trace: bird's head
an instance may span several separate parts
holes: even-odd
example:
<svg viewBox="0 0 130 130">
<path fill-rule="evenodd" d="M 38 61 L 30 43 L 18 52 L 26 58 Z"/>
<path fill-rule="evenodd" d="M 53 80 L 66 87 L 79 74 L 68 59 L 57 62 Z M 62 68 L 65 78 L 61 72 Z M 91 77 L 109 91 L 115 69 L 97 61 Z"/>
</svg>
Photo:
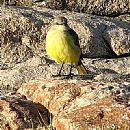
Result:
<svg viewBox="0 0 130 130">
<path fill-rule="evenodd" d="M 57 25 L 67 25 L 67 19 L 65 17 L 59 16 L 60 17 L 56 17 L 54 20 L 54 24 Z"/>
</svg>

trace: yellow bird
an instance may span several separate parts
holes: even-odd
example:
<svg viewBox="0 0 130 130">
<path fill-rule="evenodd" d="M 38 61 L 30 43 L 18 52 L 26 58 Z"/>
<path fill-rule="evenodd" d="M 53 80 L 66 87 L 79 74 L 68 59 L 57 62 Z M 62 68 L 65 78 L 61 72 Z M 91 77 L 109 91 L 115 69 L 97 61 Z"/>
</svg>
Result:
<svg viewBox="0 0 130 130">
<path fill-rule="evenodd" d="M 61 68 L 58 75 L 60 75 L 64 63 L 68 63 L 71 64 L 70 72 L 69 75 L 71 75 L 71 71 L 73 66 L 77 69 L 79 74 L 83 75 L 87 73 L 87 72 L 84 66 L 81 61 L 81 52 L 79 42 L 78 36 L 76 32 L 68 26 L 67 21 L 68 20 L 64 17 L 58 17 L 54 19 L 54 25 L 51 27 L 46 36 L 46 51 L 47 53 L 50 57 L 52 59 L 58 63 L 62 64 Z"/>
</svg>

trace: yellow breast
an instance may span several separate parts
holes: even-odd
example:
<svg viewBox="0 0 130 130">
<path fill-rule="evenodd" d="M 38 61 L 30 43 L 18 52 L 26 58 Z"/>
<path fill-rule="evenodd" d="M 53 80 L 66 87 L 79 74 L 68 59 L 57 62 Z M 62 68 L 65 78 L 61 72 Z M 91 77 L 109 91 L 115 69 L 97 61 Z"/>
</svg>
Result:
<svg viewBox="0 0 130 130">
<path fill-rule="evenodd" d="M 80 48 L 74 44 L 74 42 L 73 37 L 69 34 L 68 34 L 66 30 L 69 29 L 63 25 L 57 25 L 59 26 L 55 26 L 50 29 L 47 34 L 46 39 L 46 49 L 47 53 L 50 57 L 51 58 L 57 62 L 60 63 L 69 63 L 77 65 L 81 54 Z"/>
</svg>

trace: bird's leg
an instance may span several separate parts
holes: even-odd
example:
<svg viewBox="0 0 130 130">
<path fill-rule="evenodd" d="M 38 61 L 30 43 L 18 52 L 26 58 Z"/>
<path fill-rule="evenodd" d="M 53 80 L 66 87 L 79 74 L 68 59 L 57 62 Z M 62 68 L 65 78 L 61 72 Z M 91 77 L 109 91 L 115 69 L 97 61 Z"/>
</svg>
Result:
<svg viewBox="0 0 130 130">
<path fill-rule="evenodd" d="M 52 76 L 52 77 L 56 77 L 61 76 L 61 72 L 64 64 L 64 62 L 63 62 L 58 73 L 59 74 L 53 75 Z"/>
<path fill-rule="evenodd" d="M 73 66 L 72 63 L 70 66 L 70 70 L 68 75 L 71 75 L 72 73 L 71 74 Z"/>
<path fill-rule="evenodd" d="M 63 68 L 64 62 L 63 62 L 59 71 L 58 76 L 60 76 L 62 68 Z"/>
<path fill-rule="evenodd" d="M 71 78 L 72 80 L 72 72 L 71 74 L 73 66 L 71 63 L 70 68 L 70 70 L 68 75 L 66 76 L 66 80 L 67 79 Z"/>
</svg>

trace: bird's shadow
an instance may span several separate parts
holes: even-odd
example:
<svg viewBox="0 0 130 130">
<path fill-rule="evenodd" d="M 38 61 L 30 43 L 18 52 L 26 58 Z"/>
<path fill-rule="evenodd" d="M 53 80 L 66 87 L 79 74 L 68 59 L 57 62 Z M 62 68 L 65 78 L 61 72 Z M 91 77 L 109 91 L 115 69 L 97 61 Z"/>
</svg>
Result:
<svg viewBox="0 0 130 130">
<path fill-rule="evenodd" d="M 44 57 L 44 59 L 47 65 L 48 64 L 52 64 L 57 63 L 55 61 L 48 58 Z"/>
</svg>

